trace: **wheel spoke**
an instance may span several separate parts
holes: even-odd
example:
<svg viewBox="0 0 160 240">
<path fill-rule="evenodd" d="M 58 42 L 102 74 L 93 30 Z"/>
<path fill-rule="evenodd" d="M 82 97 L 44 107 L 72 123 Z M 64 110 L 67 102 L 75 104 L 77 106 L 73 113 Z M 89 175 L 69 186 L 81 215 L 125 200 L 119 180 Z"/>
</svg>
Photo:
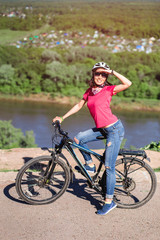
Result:
<svg viewBox="0 0 160 240">
<path fill-rule="evenodd" d="M 155 175 L 152 169 L 145 163 L 137 159 L 125 158 L 126 159 L 121 159 L 117 161 L 116 168 L 116 182 L 115 193 L 114 198 L 117 203 L 119 207 L 129 208 L 133 208 L 138 207 L 142 205 L 150 199 L 154 193 L 156 185 L 156 180 Z M 122 184 L 120 187 L 120 183 Z"/>
<path fill-rule="evenodd" d="M 24 166 L 20 171 L 17 176 L 16 183 L 16 188 L 18 193 L 25 201 L 30 203 L 33 204 L 42 204 L 52 202 L 62 195 L 68 186 L 70 178 L 70 173 L 67 166 L 65 164 L 62 160 L 56 160 L 53 165 L 53 169 L 51 164 L 52 158 L 48 156 L 49 157 L 41 157 L 34 159 L 33 159 L 25 165 Z M 48 178 L 47 176 L 49 176 L 49 180 Z"/>
</svg>

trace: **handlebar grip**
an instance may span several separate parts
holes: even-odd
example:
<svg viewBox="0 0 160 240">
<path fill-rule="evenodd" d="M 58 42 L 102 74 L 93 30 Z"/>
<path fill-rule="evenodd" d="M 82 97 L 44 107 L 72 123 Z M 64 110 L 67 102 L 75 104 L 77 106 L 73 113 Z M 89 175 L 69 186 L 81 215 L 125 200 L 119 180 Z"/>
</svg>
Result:
<svg viewBox="0 0 160 240">
<path fill-rule="evenodd" d="M 67 136 L 68 134 L 68 133 L 62 130 L 61 127 L 60 122 L 58 120 L 52 123 L 52 125 L 56 127 L 54 128 L 57 128 L 60 134 L 64 136 Z"/>
<path fill-rule="evenodd" d="M 59 129 L 57 130 L 60 130 L 60 123 L 57 119 L 56 121 L 51 124 L 55 127 Z"/>
</svg>

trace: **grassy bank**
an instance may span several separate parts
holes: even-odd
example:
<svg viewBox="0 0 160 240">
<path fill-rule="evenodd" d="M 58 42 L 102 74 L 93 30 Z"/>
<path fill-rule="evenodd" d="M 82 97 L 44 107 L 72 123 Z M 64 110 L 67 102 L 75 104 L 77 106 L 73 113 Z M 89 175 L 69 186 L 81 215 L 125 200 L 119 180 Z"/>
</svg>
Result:
<svg viewBox="0 0 160 240">
<path fill-rule="evenodd" d="M 47 25 L 45 25 L 39 29 L 31 31 L 15 31 L 8 29 L 0 29 L 0 44 L 3 45 L 4 45 L 18 41 L 21 39 L 25 38 L 23 37 L 28 37 L 32 35 L 33 35 L 33 36 L 41 33 L 44 32 L 49 31 L 47 30 L 51 28 Z"/>
<path fill-rule="evenodd" d="M 160 112 L 160 100 L 152 99 L 139 99 L 127 98 L 113 97 L 111 105 L 112 109 L 121 110 L 126 110 L 133 111 L 131 110 L 144 111 L 151 111 Z M 23 101 L 29 101 L 46 102 L 50 102 L 62 104 L 73 105 L 77 103 L 80 99 L 76 97 L 68 97 L 68 96 L 52 98 L 49 94 L 40 93 L 42 94 L 32 94 L 28 96 L 15 96 L 3 94 L 0 94 L 0 99 L 10 100 Z"/>
<path fill-rule="evenodd" d="M 154 111 L 159 112 L 160 110 L 160 100 L 152 99 L 141 99 L 125 98 L 121 98 L 117 97 L 112 99 L 112 105 L 111 103 L 112 108 L 119 109 L 133 110 L 146 111 Z"/>
</svg>

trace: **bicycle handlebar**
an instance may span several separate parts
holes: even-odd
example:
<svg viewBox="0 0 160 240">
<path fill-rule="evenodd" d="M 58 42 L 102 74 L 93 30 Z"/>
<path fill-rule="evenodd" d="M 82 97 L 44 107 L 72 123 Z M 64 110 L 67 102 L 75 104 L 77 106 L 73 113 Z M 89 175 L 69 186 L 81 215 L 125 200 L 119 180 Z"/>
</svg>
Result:
<svg viewBox="0 0 160 240">
<path fill-rule="evenodd" d="M 58 128 L 59 133 L 64 136 L 68 136 L 68 132 L 65 132 L 61 127 L 61 125 L 59 121 L 58 120 L 52 123 L 52 124 L 57 130 Z"/>
</svg>

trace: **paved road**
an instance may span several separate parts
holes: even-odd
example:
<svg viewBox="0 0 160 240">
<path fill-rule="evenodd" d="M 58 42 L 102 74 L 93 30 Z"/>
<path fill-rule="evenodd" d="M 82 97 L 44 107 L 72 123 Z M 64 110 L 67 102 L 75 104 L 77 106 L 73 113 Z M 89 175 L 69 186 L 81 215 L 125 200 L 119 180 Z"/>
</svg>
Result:
<svg viewBox="0 0 160 240">
<path fill-rule="evenodd" d="M 73 184 L 69 187 L 66 193 L 59 199 L 55 202 L 51 204 L 40 206 L 29 205 L 19 200 L 15 190 L 14 180 L 14 173 L 12 173 L 12 181 L 2 181 L 0 183 L 0 204 L 1 208 L 0 215 L 0 238 L 7 240 L 57 240 L 99 240 L 104 239 L 121 240 L 125 239 L 140 240 L 160 240 L 160 183 L 158 183 L 157 190 L 153 198 L 145 205 L 139 208 L 132 210 L 120 209 L 116 208 L 106 216 L 99 216 L 95 214 L 96 210 L 100 207 L 101 203 L 99 195 L 87 187 L 86 182 L 80 176 L 80 180 L 75 180 Z M 3 176 L 1 176 L 1 180 L 2 180 Z"/>
</svg>

